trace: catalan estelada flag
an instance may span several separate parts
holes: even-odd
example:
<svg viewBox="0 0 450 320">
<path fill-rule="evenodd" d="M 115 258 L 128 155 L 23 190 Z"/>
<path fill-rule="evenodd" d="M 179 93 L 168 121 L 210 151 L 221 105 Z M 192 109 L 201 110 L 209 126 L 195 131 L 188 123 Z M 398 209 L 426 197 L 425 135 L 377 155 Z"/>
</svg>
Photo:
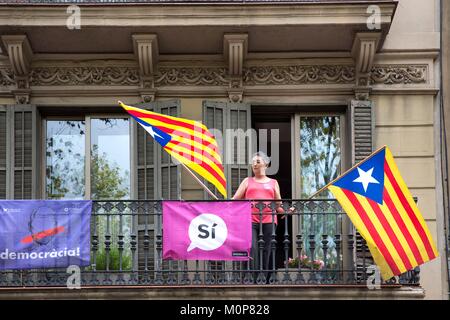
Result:
<svg viewBox="0 0 450 320">
<path fill-rule="evenodd" d="M 123 104 L 124 103 L 118 102 L 170 155 L 188 167 L 214 185 L 223 196 L 227 199 L 226 186 L 226 180 L 217 143 L 214 137 L 208 130 L 208 128 L 199 122 L 187 119 L 175 117 L 153 112 Z"/>
<path fill-rule="evenodd" d="M 437 257 L 438 253 L 430 232 L 410 192 L 401 176 L 390 150 L 385 146 L 371 155 L 354 168 L 341 176 L 328 187 L 348 215 L 352 222 L 365 240 L 376 264 L 380 267 L 381 276 L 386 280 L 401 274 Z"/>
</svg>

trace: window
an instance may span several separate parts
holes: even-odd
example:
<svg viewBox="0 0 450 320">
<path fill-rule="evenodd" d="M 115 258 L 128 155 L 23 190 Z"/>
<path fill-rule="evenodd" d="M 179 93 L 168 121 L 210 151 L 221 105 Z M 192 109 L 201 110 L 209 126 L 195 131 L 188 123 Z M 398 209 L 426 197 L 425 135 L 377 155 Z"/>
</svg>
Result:
<svg viewBox="0 0 450 320">
<path fill-rule="evenodd" d="M 296 181 L 300 187 L 297 191 L 300 198 L 307 199 L 317 191 L 336 178 L 341 173 L 344 153 L 342 142 L 344 136 L 343 115 L 335 114 L 317 115 L 297 114 L 295 118 L 296 154 L 294 167 L 296 171 Z M 315 212 L 304 214 L 296 224 L 304 231 L 303 235 L 306 240 L 304 244 L 304 253 L 311 256 L 310 235 L 314 235 L 315 248 L 314 253 L 315 258 L 324 260 L 322 240 L 327 240 L 327 267 L 335 269 L 342 259 L 337 254 L 334 238 L 335 234 L 340 234 L 342 230 L 342 220 L 341 216 L 324 215 Z M 328 190 L 324 190 L 313 199 L 328 198 L 334 198 Z"/>
<path fill-rule="evenodd" d="M 91 198 L 96 200 L 105 199 L 130 199 L 131 188 L 130 173 L 131 166 L 130 157 L 130 128 L 129 119 L 94 118 L 90 118 L 90 184 Z"/>
<path fill-rule="evenodd" d="M 315 192 L 337 177 L 340 172 L 341 154 L 340 121 L 340 116 L 309 116 L 305 117 L 300 117 L 300 159 L 301 181 L 301 198 L 307 198 Z M 323 198 L 332 198 L 331 194 L 327 189 L 317 196 Z"/>
<path fill-rule="evenodd" d="M 48 119 L 46 123 L 46 130 L 45 151 L 46 159 L 45 198 L 52 199 L 131 199 L 131 179 L 130 172 L 131 168 L 130 143 L 130 124 L 128 118 L 96 117 L 88 116 L 82 120 L 60 119 L 56 120 Z"/>
<path fill-rule="evenodd" d="M 45 181 L 45 195 L 47 199 L 66 199 L 123 200 L 131 198 L 131 156 L 130 145 L 131 133 L 130 122 L 128 118 L 87 116 L 80 119 L 47 119 L 45 123 L 46 130 L 45 151 L 46 174 Z M 120 217 L 118 209 L 114 208 L 107 213 L 102 209 L 95 218 L 95 228 L 91 226 L 98 237 L 99 245 L 95 256 L 96 270 L 107 270 L 107 261 L 109 261 L 109 270 L 132 270 L 132 260 L 130 252 L 130 237 L 132 226 L 132 216 L 125 210 Z M 105 249 L 106 236 L 110 236 L 111 245 L 108 253 Z M 123 250 L 119 249 L 119 236 L 123 236 L 124 245 Z"/>
<path fill-rule="evenodd" d="M 51 199 L 83 199 L 85 196 L 85 121 L 79 120 L 69 120 L 65 121 L 55 120 L 48 120 L 46 128 L 46 189 L 46 198 Z"/>
</svg>

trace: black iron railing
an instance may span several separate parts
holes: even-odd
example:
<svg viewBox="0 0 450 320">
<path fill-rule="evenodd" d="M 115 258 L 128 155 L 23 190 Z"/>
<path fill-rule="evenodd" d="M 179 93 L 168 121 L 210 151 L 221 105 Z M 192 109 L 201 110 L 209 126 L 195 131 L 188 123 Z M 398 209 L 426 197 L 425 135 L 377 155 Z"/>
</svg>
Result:
<svg viewBox="0 0 450 320">
<path fill-rule="evenodd" d="M 281 206 L 286 213 L 293 207 L 291 214 L 278 214 L 278 225 L 273 223 L 270 238 L 270 261 L 267 266 L 262 261 L 265 243 L 261 225 L 259 223 L 256 241 L 260 259 L 259 263 L 252 262 L 206 261 L 167 261 L 162 259 L 163 238 L 162 211 L 162 201 L 94 201 L 91 223 L 91 265 L 80 269 L 80 286 L 162 286 L 185 285 L 323 285 L 376 285 L 373 262 L 363 239 L 357 236 L 350 222 L 340 206 L 335 200 L 298 200 L 286 199 L 277 203 L 273 201 L 256 201 L 251 205 L 259 209 L 257 215 L 262 216 L 264 208 L 269 207 L 272 218 L 277 214 L 277 206 Z M 66 269 L 46 270 L 0 271 L 0 287 L 65 286 L 74 279 Z M 420 269 L 416 268 L 396 278 L 380 284 L 418 285 Z"/>
</svg>

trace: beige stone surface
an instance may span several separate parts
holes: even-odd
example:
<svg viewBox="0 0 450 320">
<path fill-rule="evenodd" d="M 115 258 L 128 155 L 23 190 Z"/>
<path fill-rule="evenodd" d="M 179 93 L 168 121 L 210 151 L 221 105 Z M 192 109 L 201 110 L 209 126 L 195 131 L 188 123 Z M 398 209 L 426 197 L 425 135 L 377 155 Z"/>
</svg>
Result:
<svg viewBox="0 0 450 320">
<path fill-rule="evenodd" d="M 395 156 L 407 156 L 412 157 L 427 156 L 434 157 L 434 130 L 433 126 L 416 126 L 414 127 L 377 127 L 375 131 L 375 141 L 376 149 L 386 144 Z"/>
<path fill-rule="evenodd" d="M 383 47 L 383 51 L 394 50 L 402 50 L 439 49 L 439 27 L 438 23 L 439 17 L 439 13 L 438 8 L 439 4 L 439 0 L 400 0 L 397 9 L 390 31 Z"/>
<path fill-rule="evenodd" d="M 434 118 L 433 114 L 434 110 L 434 97 L 431 95 L 372 95 L 371 97 L 375 104 L 375 125 L 389 125 L 393 126 L 398 125 L 429 125 L 434 123 Z"/>
<path fill-rule="evenodd" d="M 435 167 L 435 157 L 429 157 L 427 158 L 395 158 L 395 161 L 404 180 L 408 187 L 425 188 L 435 188 L 436 181 L 435 174 L 436 176 Z"/>
<path fill-rule="evenodd" d="M 413 197 L 417 197 L 418 199 L 417 205 L 425 220 L 436 220 L 436 193 L 434 188 L 429 189 L 417 188 L 409 188 L 410 191 Z"/>
<path fill-rule="evenodd" d="M 442 265 L 443 259 L 445 253 L 444 248 L 438 248 L 439 252 L 439 257 L 431 261 L 421 265 L 420 280 L 421 285 L 425 291 L 425 299 L 439 299 L 437 300 L 444 299 L 442 290 L 445 280 L 444 269 Z M 433 239 L 436 244 L 437 242 L 437 223 L 434 221 L 427 221 L 427 225 L 429 229 Z"/>
<path fill-rule="evenodd" d="M 0 105 L 3 105 L 14 104 L 15 102 L 13 98 L 1 98 L 0 96 Z"/>
</svg>

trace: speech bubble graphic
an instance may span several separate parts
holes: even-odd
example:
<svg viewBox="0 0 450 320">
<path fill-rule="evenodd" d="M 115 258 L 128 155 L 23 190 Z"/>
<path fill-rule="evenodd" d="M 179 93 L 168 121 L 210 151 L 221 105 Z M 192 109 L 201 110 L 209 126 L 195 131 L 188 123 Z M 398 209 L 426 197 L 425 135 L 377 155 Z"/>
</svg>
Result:
<svg viewBox="0 0 450 320">
<path fill-rule="evenodd" d="M 189 252 L 195 248 L 198 248 L 202 250 L 209 251 L 214 250 L 222 246 L 226 239 L 228 234 L 228 230 L 226 224 L 222 218 L 214 214 L 208 213 L 202 213 L 191 221 L 189 228 L 189 236 L 191 243 L 186 251 Z"/>
</svg>

